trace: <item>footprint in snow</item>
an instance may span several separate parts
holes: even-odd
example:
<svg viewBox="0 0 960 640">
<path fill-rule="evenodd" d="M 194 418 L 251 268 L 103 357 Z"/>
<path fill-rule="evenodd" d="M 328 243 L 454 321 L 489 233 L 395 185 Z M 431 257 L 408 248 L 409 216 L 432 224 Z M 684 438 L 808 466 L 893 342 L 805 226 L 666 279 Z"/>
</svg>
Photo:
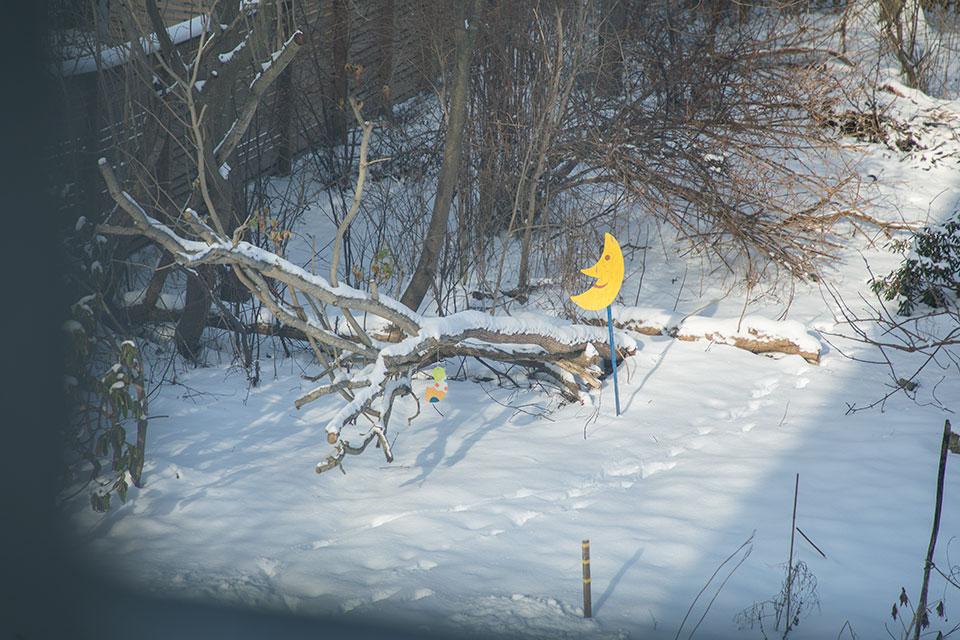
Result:
<svg viewBox="0 0 960 640">
<path fill-rule="evenodd" d="M 779 386 L 779 381 L 775 379 L 771 380 L 768 380 L 762 383 L 752 391 L 752 397 L 756 399 L 762 398 L 772 394 L 775 389 Z"/>
</svg>

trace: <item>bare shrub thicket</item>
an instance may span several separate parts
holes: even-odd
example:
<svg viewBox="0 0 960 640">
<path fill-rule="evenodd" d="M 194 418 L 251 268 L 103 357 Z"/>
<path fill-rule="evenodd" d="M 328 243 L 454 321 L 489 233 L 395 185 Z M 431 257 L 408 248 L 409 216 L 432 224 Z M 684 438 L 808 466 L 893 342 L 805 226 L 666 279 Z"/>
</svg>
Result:
<svg viewBox="0 0 960 640">
<path fill-rule="evenodd" d="M 303 42 L 302 33 L 295 40 L 279 2 L 262 3 L 256 11 L 241 10 L 238 3 L 210 3 L 210 14 L 192 28 L 192 36 L 180 47 L 173 40 L 155 2 L 119 3 L 110 9 L 109 18 L 95 11 L 94 26 L 87 24 L 88 50 L 80 52 L 99 60 L 96 72 L 85 74 L 99 86 L 91 93 L 96 131 L 81 161 L 96 167 L 96 152 L 106 152 L 117 163 L 120 179 L 153 217 L 177 228 L 188 226 L 185 211 L 192 211 L 228 235 L 249 218 L 276 219 L 263 207 L 268 199 L 261 180 L 270 168 L 258 164 L 263 121 L 254 117 L 266 88 L 275 82 Z M 176 320 L 175 342 L 179 352 L 190 360 L 198 358 L 211 304 L 215 305 L 224 326 L 232 331 L 244 366 L 253 366 L 252 345 L 240 328 L 242 320 L 253 321 L 249 308 L 237 306 L 250 296 L 227 270 L 206 267 L 196 270 L 181 270 L 169 254 L 142 254 L 143 242 L 137 238 L 113 239 L 105 300 L 115 302 L 123 292 L 140 289 L 141 295 L 129 298 L 127 307 L 115 309 L 117 318 L 134 326 L 146 320 Z M 174 317 L 156 313 L 166 279 L 174 272 L 181 282 L 182 308 Z M 101 182 L 86 189 L 94 196 L 85 212 L 92 222 L 110 221 L 112 211 L 97 219 L 103 201 L 95 199 L 103 187 Z M 124 268 L 130 260 L 150 262 L 154 272 L 147 283 L 131 280 L 132 271 Z M 281 50 L 283 54 L 252 80 L 251 68 Z M 293 193 L 286 199 L 294 201 L 280 214 L 281 222 L 303 202 L 303 193 Z M 255 240 L 265 245 L 269 242 L 261 227 L 254 229 Z M 214 13 L 221 27 L 215 35 L 207 28 Z"/>
<path fill-rule="evenodd" d="M 143 241 L 128 236 L 109 238 L 95 232 L 96 224 L 103 221 L 100 194 L 102 186 L 94 171 L 97 147 L 106 138 L 122 163 L 132 192 L 149 206 L 153 216 L 171 204 L 168 194 L 159 186 L 169 181 L 169 175 L 156 169 L 170 150 L 166 142 L 169 120 L 155 117 L 160 99 L 137 64 L 117 64 L 123 59 L 143 52 L 117 48 L 135 28 L 129 13 L 123 21 L 108 21 L 94 3 L 52 2 L 48 10 L 53 24 L 47 47 L 52 60 L 64 60 L 58 88 L 62 91 L 60 129 L 61 138 L 80 140 L 72 152 L 51 161 L 54 183 L 68 210 L 82 213 L 64 221 L 65 279 L 69 305 L 64 367 L 66 400 L 71 419 L 64 427 L 62 486 L 75 494 L 88 490 L 92 507 L 98 511 L 108 511 L 112 494 L 124 499 L 129 485 L 140 486 L 145 452 L 149 388 L 133 324 L 145 320 L 148 314 L 118 307 L 123 293 L 134 286 L 128 266 L 132 260 L 146 259 L 161 265 L 164 278 L 174 263 L 155 251 L 145 250 Z M 98 72 L 72 76 L 71 63 L 100 58 Z M 158 276 L 157 286 L 144 288 L 144 293 L 156 303 L 162 281 Z M 82 99 L 67 100 L 68 94 Z"/>
<path fill-rule="evenodd" d="M 835 245 L 834 225 L 845 216 L 856 215 L 856 173 L 839 163 L 834 144 L 808 116 L 830 102 L 835 85 L 827 64 L 833 54 L 811 49 L 812 32 L 786 12 L 768 9 L 742 16 L 723 13 L 704 15 L 692 9 L 656 10 L 646 4 L 635 22 L 637 34 L 624 40 L 630 89 L 629 98 L 598 112 L 605 116 L 578 123 L 568 143 L 584 161 L 563 179 L 568 185 L 617 180 L 628 194 L 630 203 L 669 225 L 698 251 L 714 254 L 728 269 L 753 283 L 782 271 L 799 278 L 817 278 L 821 265 L 830 258 Z"/>
<path fill-rule="evenodd" d="M 929 2 L 925 9 L 925 16 L 928 27 L 933 30 L 936 43 L 932 62 L 929 66 L 929 77 L 927 81 L 928 93 L 933 96 L 946 99 L 956 99 L 960 94 L 960 42 L 960 3 L 940 1 L 938 2 Z"/>
<path fill-rule="evenodd" d="M 521 9 L 514 3 L 486 3 L 475 55 L 467 144 L 456 203 L 457 216 L 436 278 L 468 285 L 475 297 L 494 300 L 493 305 L 525 296 L 538 279 L 548 275 L 568 286 L 576 276 L 580 251 L 592 252 L 596 233 L 646 219 L 678 237 L 748 287 L 780 277 L 816 279 L 837 248 L 836 224 L 847 217 L 859 217 L 857 174 L 840 160 L 833 135 L 808 116 L 830 110 L 837 86 L 831 71 L 836 55 L 813 45 L 823 35 L 804 22 L 803 15 L 771 4 L 761 8 L 738 4 L 606 2 L 590 6 L 559 0 Z M 436 148 L 415 146 L 396 156 L 408 167 L 435 167 Z M 433 172 L 404 173 L 405 184 L 429 186 Z M 397 217 L 415 228 L 418 211 L 397 211 Z M 507 251 L 520 261 L 517 272 L 503 269 Z M 410 162 L 419 153 L 423 162 Z"/>
<path fill-rule="evenodd" d="M 621 353 L 613 353 L 602 328 L 569 330 L 561 323 L 545 332 L 541 323 L 531 322 L 491 325 L 481 313 L 464 316 L 449 325 L 433 323 L 387 295 L 380 295 L 374 282 L 363 281 L 369 292 L 340 283 L 342 241 L 358 213 L 367 174 L 376 161 L 367 154 L 375 123 L 365 117 L 360 103 L 351 94 L 346 101 L 362 134 L 357 152 L 354 195 L 336 230 L 328 281 L 285 259 L 285 244 L 291 234 L 271 216 L 258 210 L 241 219 L 245 210 L 236 203 L 210 194 L 216 184 L 208 167 L 223 167 L 230 155 L 229 143 L 254 121 L 245 117 L 247 102 L 233 113 L 234 121 L 224 130 L 205 125 L 203 117 L 210 105 L 196 86 L 199 70 L 227 63 L 240 49 L 236 45 L 226 53 L 211 44 L 222 35 L 203 33 L 189 62 L 167 49 L 157 55 L 169 85 L 159 84 L 172 112 L 184 114 L 179 122 L 188 130 L 186 149 L 196 160 L 192 196 L 171 211 L 157 213 L 149 195 L 138 193 L 121 154 L 118 162 L 102 157 L 96 162 L 114 205 L 110 216 L 95 227 L 97 233 L 123 238 L 145 237 L 192 274 L 224 268 L 288 331 L 295 331 L 309 343 L 323 371 L 313 379 L 330 378 L 295 403 L 299 407 L 327 394 L 339 394 L 347 403 L 327 422 L 328 441 L 337 447 L 317 471 L 338 467 L 346 454 L 361 452 L 372 441 L 382 448 L 388 460 L 393 459 L 385 434 L 396 397 L 411 393 L 411 373 L 440 357 L 471 356 L 529 366 L 554 383 L 561 394 L 574 401 L 582 385 L 598 388 L 600 371 L 595 365 L 600 354 L 614 360 L 630 352 L 631 342 L 621 337 Z M 283 63 L 302 46 L 303 34 L 298 30 L 288 37 L 271 42 L 278 48 L 262 57 L 273 62 L 253 81 L 251 94 L 256 98 L 257 81 L 275 81 Z M 272 34 L 276 23 L 262 5 L 242 7 L 245 17 L 252 22 L 248 34 Z M 249 338 L 250 328 L 229 317 L 221 292 L 210 297 L 241 337 Z M 393 348 L 384 348 L 384 342 L 401 342 Z M 224 180 L 228 171 L 214 171 Z M 250 241 L 262 238 L 262 247 Z"/>
</svg>

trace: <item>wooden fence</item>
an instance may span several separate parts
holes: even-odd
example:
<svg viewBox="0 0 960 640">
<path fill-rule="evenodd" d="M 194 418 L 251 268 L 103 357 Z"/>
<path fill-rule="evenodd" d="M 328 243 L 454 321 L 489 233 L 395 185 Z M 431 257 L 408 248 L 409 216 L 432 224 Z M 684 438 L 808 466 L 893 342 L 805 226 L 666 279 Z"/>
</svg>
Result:
<svg viewBox="0 0 960 640">
<path fill-rule="evenodd" d="M 434 20 L 447 4 L 425 0 L 286 0 L 284 21 L 304 32 L 309 42 L 260 102 L 259 109 L 237 151 L 231 171 L 241 185 L 258 175 L 289 172 L 293 159 L 310 150 L 343 142 L 353 119 L 346 104 L 347 90 L 365 103 L 364 115 L 389 114 L 393 105 L 424 91 L 438 71 L 435 43 L 424 39 L 423 20 Z M 57 147 L 50 161 L 66 216 L 96 218 L 109 204 L 95 165 L 101 155 L 116 163 L 132 158 L 146 165 L 172 203 L 185 203 L 198 170 L 186 128 L 172 124 L 174 142 L 159 149 L 150 147 L 161 137 L 149 106 L 155 102 L 150 82 L 136 76 L 136 65 L 120 63 L 96 71 L 61 74 L 62 115 Z M 160 6 L 173 9 L 164 19 L 189 19 L 201 0 L 161 0 Z M 252 68 L 237 81 L 232 101 L 237 107 L 245 101 L 254 73 Z M 196 51 L 196 36 L 177 45 L 187 60 Z M 136 195 L 150 203 L 150 189 Z M 160 206 L 155 192 L 153 203 Z"/>
</svg>

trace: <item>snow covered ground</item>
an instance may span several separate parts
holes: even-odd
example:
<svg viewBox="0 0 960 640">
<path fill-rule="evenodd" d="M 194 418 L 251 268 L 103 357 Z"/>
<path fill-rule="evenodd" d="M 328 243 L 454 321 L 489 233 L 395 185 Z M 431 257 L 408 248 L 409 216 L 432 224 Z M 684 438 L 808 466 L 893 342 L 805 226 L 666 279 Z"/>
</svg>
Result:
<svg viewBox="0 0 960 640">
<path fill-rule="evenodd" d="M 793 552 L 816 578 L 816 599 L 807 598 L 792 638 L 881 638 L 901 628 L 889 615 L 904 586 L 912 602 L 917 600 L 933 514 L 943 420 L 960 408 L 958 373 L 928 367 L 920 376 L 916 400 L 897 394 L 881 408 L 852 412 L 889 392 L 889 373 L 862 344 L 817 334 L 843 331 L 832 298 L 817 284 L 798 285 L 791 303 L 769 296 L 748 305 L 749 314 L 798 321 L 823 348 L 819 366 L 798 356 L 762 357 L 720 343 L 631 334 L 640 348 L 618 370 L 622 415 L 615 416 L 612 377 L 582 405 L 564 405 L 535 387 L 464 380 L 459 361 L 445 361 L 450 392 L 436 408 L 421 403 L 421 415 L 407 424 L 417 405 L 401 399 L 389 429 L 396 461 L 388 465 L 378 450 L 345 460 L 346 473 L 315 474 L 314 465 L 330 451 L 323 426 L 343 404 L 335 395 L 295 410 L 293 402 L 312 387 L 299 376 L 318 372 L 306 357 L 261 359 L 262 383 L 251 389 L 244 370 L 211 357 L 211 367 L 184 369 L 151 402 L 144 484 L 106 514 L 92 513 L 84 493 L 62 507 L 70 522 L 73 551 L 125 589 L 178 600 L 222 603 L 316 618 L 318 630 L 328 623 L 378 623 L 405 633 L 431 632 L 465 637 L 578 638 L 761 638 L 761 628 L 744 626 L 739 613 L 779 595 L 790 546 L 794 488 L 799 473 L 798 529 Z M 936 158 L 923 149 L 900 153 L 867 144 L 859 166 L 882 219 L 915 223 L 941 222 L 960 205 L 960 102 L 937 101 L 903 90 L 896 107 L 938 145 Z M 693 275 L 697 267 L 655 245 L 645 258 L 642 305 L 685 315 L 721 296 L 719 285 Z M 852 231 L 844 259 L 830 274 L 838 292 L 855 308 L 871 274 L 886 274 L 900 263 L 877 233 L 875 245 Z M 943 515 L 935 561 L 945 572 L 960 563 L 960 455 L 948 458 Z M 722 327 L 744 311 L 744 297 L 732 295 L 698 312 L 700 328 Z M 580 541 L 588 539 L 591 551 L 593 618 L 583 619 Z M 950 623 L 934 618 L 934 629 L 951 629 L 960 594 L 934 575 L 930 599 L 944 598 Z M 640 271 L 640 254 L 628 263 L 622 302 L 632 304 Z M 922 128 L 920 120 L 935 111 L 944 124 Z M 414 381 L 421 396 L 429 377 Z"/>
</svg>

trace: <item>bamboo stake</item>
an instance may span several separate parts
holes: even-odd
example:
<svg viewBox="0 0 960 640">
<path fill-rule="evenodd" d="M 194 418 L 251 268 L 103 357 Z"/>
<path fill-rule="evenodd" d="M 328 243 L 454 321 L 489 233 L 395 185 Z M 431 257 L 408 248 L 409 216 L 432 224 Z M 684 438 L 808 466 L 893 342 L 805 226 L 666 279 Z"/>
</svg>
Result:
<svg viewBox="0 0 960 640">
<path fill-rule="evenodd" d="M 584 618 L 592 618 L 592 613 L 591 584 L 592 580 L 590 573 L 590 563 L 589 540 L 582 540 L 582 561 L 583 583 Z"/>
<path fill-rule="evenodd" d="M 613 325 L 611 305 L 607 306 L 608 329 L 611 357 L 611 363 L 612 367 L 615 392 L 616 415 L 619 416 L 620 412 L 619 393 L 618 389 L 617 374 L 616 351 L 614 346 Z"/>
<path fill-rule="evenodd" d="M 789 555 L 787 573 L 786 596 L 786 613 L 787 617 L 785 629 L 785 634 L 789 632 L 792 626 L 792 615 L 790 611 L 791 601 L 791 589 L 794 575 L 793 560 L 794 545 L 796 525 L 796 516 L 799 481 L 799 473 L 796 474 L 794 502 L 793 503 L 793 512 L 791 524 L 791 534 Z"/>
<path fill-rule="evenodd" d="M 941 514 L 946 461 L 951 430 L 951 422 L 946 419 L 944 429 L 939 464 L 936 501 L 933 526 L 924 568 L 923 581 L 919 600 L 916 610 L 915 619 L 914 640 L 919 639 L 921 631 L 929 625 L 929 617 L 927 611 L 927 594 L 931 568 L 933 564 L 933 557 L 939 529 Z"/>
</svg>

